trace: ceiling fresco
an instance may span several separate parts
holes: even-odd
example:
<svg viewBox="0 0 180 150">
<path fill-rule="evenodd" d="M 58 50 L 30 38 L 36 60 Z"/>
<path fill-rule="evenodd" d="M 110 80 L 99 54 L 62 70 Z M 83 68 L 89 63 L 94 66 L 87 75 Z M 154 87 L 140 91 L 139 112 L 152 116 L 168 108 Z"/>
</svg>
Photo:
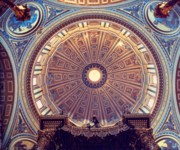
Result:
<svg viewBox="0 0 180 150">
<path fill-rule="evenodd" d="M 32 96 L 38 112 L 42 115 L 58 114 L 61 110 L 68 115 L 69 120 L 78 126 L 84 126 L 91 120 L 93 116 L 96 116 L 101 123 L 102 127 L 104 127 L 115 124 L 122 119 L 122 115 L 129 112 L 140 113 L 152 113 L 157 100 L 159 79 L 156 64 L 149 50 L 140 38 L 135 34 L 124 27 L 115 23 L 109 22 L 105 20 L 86 20 L 71 25 L 63 29 L 51 37 L 42 48 L 35 61 L 31 77 L 31 84 Z"/>
</svg>

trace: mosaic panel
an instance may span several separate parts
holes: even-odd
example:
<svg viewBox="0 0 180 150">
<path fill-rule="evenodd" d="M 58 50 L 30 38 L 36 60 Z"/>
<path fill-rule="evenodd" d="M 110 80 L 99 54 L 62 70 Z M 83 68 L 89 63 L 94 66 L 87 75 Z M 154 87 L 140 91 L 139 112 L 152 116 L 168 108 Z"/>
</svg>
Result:
<svg viewBox="0 0 180 150">
<path fill-rule="evenodd" d="M 166 130 L 172 131 L 176 132 L 177 129 L 175 124 L 174 121 L 172 113 L 170 112 L 168 117 L 167 118 L 167 119 L 162 128 L 161 127 L 161 131 Z"/>
<path fill-rule="evenodd" d="M 162 140 L 157 141 L 157 143 L 161 149 L 162 150 L 179 150 L 180 149 L 180 145 L 174 140 L 170 138 L 163 138 L 165 139 L 160 139 Z"/>
<path fill-rule="evenodd" d="M 31 141 L 25 140 L 21 140 L 23 141 L 20 141 L 16 143 L 15 144 L 12 148 L 14 150 L 30 150 L 34 148 L 35 145 L 36 144 Z"/>
<path fill-rule="evenodd" d="M 154 16 L 154 10 L 156 6 L 160 1 L 157 1 L 153 2 L 149 2 L 151 3 L 147 4 L 146 9 L 146 13 L 145 11 L 147 23 L 155 30 L 161 33 L 167 34 L 171 34 L 177 32 L 177 34 L 180 30 L 180 23 L 179 18 L 180 18 L 178 13 L 174 10 L 170 11 L 169 16 L 166 18 L 158 18 Z"/>
<path fill-rule="evenodd" d="M 38 4 L 30 2 L 26 3 L 27 5 L 30 9 L 31 16 L 30 20 L 28 20 L 21 22 L 23 21 L 18 21 L 14 15 L 14 13 L 10 13 L 12 14 L 8 17 L 7 21 L 7 25 L 6 28 L 7 32 L 13 36 L 18 37 L 26 36 L 29 35 L 34 32 L 38 28 L 41 23 L 42 19 L 42 14 L 43 16 L 42 10 Z"/>
</svg>

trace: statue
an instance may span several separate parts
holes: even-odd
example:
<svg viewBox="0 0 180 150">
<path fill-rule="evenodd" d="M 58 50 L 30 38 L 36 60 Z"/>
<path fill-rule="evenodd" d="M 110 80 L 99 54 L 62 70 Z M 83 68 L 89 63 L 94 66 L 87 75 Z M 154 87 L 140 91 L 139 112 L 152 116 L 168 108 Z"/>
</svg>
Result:
<svg viewBox="0 0 180 150">
<path fill-rule="evenodd" d="M 93 127 L 99 128 L 100 126 L 99 127 L 99 122 L 95 115 L 94 115 L 91 122 L 87 124 L 87 128 L 90 129 Z"/>
</svg>

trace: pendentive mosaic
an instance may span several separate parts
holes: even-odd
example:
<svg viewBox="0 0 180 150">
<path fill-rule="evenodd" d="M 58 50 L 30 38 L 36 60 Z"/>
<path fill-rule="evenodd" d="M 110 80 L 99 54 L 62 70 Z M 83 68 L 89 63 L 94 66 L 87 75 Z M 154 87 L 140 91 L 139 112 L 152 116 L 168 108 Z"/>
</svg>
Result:
<svg viewBox="0 0 180 150">
<path fill-rule="evenodd" d="M 12 12 L 8 18 L 6 23 L 7 23 L 6 29 L 8 33 L 12 36 L 17 37 L 24 37 L 29 35 L 36 31 L 38 27 L 39 27 L 41 23 L 43 18 L 43 14 L 42 9 L 39 4 L 32 2 L 27 2 L 29 3 L 25 3 L 30 9 L 31 16 L 30 20 L 22 21 L 18 21 L 15 16 L 13 12 Z"/>
</svg>

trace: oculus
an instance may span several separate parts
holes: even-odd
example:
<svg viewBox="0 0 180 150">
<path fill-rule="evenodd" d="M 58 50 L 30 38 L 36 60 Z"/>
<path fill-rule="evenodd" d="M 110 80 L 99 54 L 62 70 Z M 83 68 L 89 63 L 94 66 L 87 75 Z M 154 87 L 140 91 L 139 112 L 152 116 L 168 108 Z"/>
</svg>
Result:
<svg viewBox="0 0 180 150">
<path fill-rule="evenodd" d="M 91 88 L 98 88 L 102 86 L 106 81 L 107 77 L 107 72 L 105 68 L 102 65 L 95 63 L 91 64 L 90 64 L 84 68 L 82 75 L 82 79 L 85 85 Z"/>
</svg>

